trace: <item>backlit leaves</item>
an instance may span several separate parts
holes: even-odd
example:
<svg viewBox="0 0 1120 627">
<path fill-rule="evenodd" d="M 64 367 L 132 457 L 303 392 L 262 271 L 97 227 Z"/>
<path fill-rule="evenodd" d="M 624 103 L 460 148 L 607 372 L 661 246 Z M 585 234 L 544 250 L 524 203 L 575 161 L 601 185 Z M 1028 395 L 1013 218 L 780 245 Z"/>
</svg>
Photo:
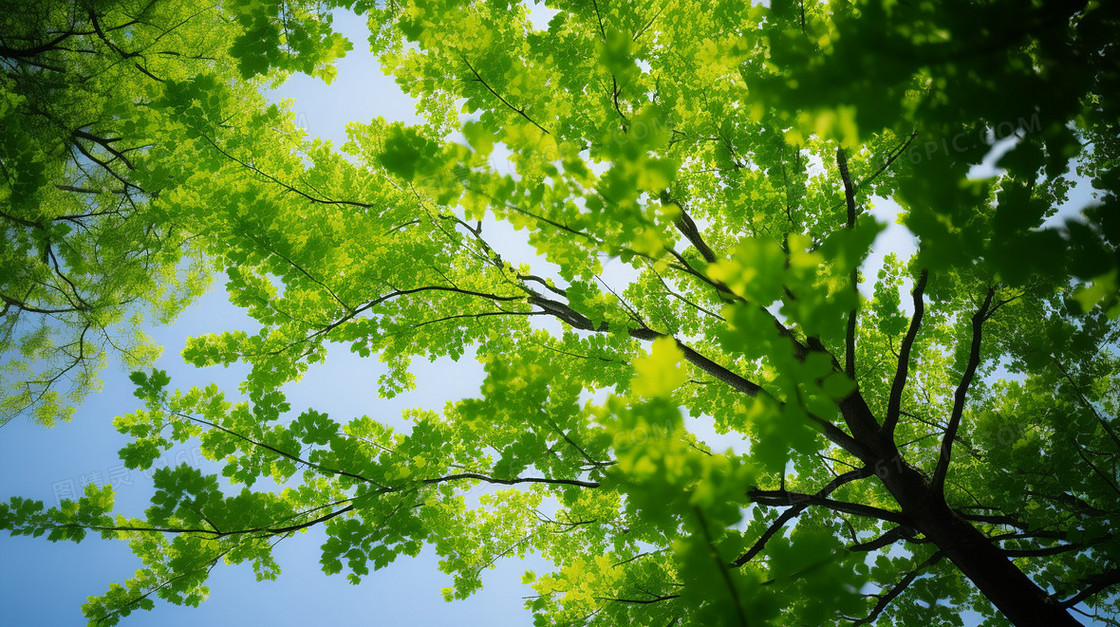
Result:
<svg viewBox="0 0 1120 627">
<path fill-rule="evenodd" d="M 462 599 L 479 589 L 497 559 L 533 553 L 554 563 L 552 572 L 526 574 L 538 624 L 787 624 L 960 622 L 946 607 L 995 612 L 955 564 L 973 558 L 930 528 L 930 512 L 952 512 L 953 528 L 1031 578 L 1056 606 L 1114 570 L 1116 430 L 1115 222 L 1115 110 L 1107 98 L 1110 8 L 915 5 L 712 2 L 702 6 L 597 1 L 556 6 L 544 31 L 520 2 L 337 3 L 369 12 L 373 51 L 403 89 L 416 96 L 426 123 L 410 126 L 377 118 L 352 124 L 341 152 L 296 130 L 290 111 L 262 104 L 242 79 L 301 71 L 329 78 L 329 63 L 348 47 L 330 31 L 326 4 L 239 1 L 221 6 L 223 47 L 213 65 L 143 84 L 155 115 L 121 115 L 121 127 L 149 140 L 131 180 L 160 194 L 149 202 L 155 227 L 191 223 L 191 246 L 224 272 L 230 301 L 253 317 L 253 327 L 189 338 L 182 358 L 197 366 L 242 363 L 250 368 L 236 395 L 215 385 L 174 391 L 161 371 L 132 376 L 145 407 L 114 421 L 131 440 L 120 453 L 129 467 L 148 468 L 173 444 L 193 440 L 220 470 L 161 469 L 147 519 L 109 518 L 105 491 L 56 511 L 17 498 L 0 510 L 4 529 L 73 539 L 89 527 L 130 542 L 146 568 L 85 606 L 87 616 L 112 622 L 158 597 L 191 605 L 204 599 L 206 574 L 216 562 L 250 562 L 260 580 L 276 576 L 272 545 L 314 525 L 325 529 L 320 566 L 355 583 L 430 544 L 450 578 L 444 597 Z M 331 343 L 383 364 L 377 392 L 392 399 L 417 387 L 414 361 L 439 359 L 449 378 L 476 360 L 486 374 L 480 388 L 435 410 L 406 410 L 397 423 L 375 406 L 358 418 L 290 404 L 284 391 L 324 359 Z M 43 209 L 58 167 L 17 134 L 3 145 L 16 172 L 9 195 L 20 211 L 18 264 L 55 240 L 75 241 L 77 230 Z M 884 226 L 869 214 L 889 198 L 903 205 L 900 220 L 918 240 L 918 255 L 868 264 Z M 1101 201 L 1062 228 L 1056 209 L 1072 198 L 1075 168 L 1091 176 Z M 149 289 L 172 275 L 132 268 L 114 285 Z M 55 349 L 51 332 L 26 333 L 22 351 L 29 359 Z M 972 172 L 1000 140 L 1008 149 L 981 180 Z M 170 235 L 173 250 L 156 255 L 161 268 L 176 267 L 185 244 Z M 24 94 L 0 99 L 0 116 L 27 106 Z M 1116 597 L 1094 593 L 1085 601 L 1108 612 Z M 63 265 L 87 270 L 95 265 L 78 253 Z M 133 250 L 137 234 L 125 231 L 117 249 Z M 39 262 L 28 277 L 49 277 L 52 268 Z"/>
</svg>

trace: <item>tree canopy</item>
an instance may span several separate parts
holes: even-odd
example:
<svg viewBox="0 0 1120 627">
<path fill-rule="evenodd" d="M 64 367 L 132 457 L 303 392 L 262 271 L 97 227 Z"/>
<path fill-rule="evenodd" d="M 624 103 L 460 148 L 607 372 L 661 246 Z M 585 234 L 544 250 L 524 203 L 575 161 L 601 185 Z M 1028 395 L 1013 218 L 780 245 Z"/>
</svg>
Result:
<svg viewBox="0 0 1120 627">
<path fill-rule="evenodd" d="M 207 268 L 225 275 L 229 296 L 259 327 L 191 338 L 182 358 L 197 366 L 242 362 L 251 369 L 239 386 L 177 389 L 160 370 L 133 374 L 142 406 L 114 422 L 132 440 L 119 454 L 128 467 L 146 469 L 169 447 L 192 439 L 223 468 L 221 477 L 185 465 L 155 472 L 156 495 L 142 516 L 114 512 L 111 486 L 53 508 L 19 496 L 0 506 L 0 528 L 59 541 L 98 537 L 127 541 L 146 566 L 82 608 L 92 624 L 110 625 L 160 599 L 197 606 L 214 565 L 250 562 L 260 580 L 279 575 L 271 549 L 315 525 L 327 531 L 320 567 L 355 581 L 429 544 L 452 579 L 446 599 L 470 596 L 495 561 L 532 552 L 554 563 L 551 573 L 525 573 L 537 624 L 692 624 L 697 625 L 962 624 L 961 609 L 977 611 L 988 625 L 1078 625 L 1077 617 L 1120 622 L 1120 419 L 1120 251 L 1120 49 L 1120 5 L 1103 2 L 687 2 L 547 1 L 548 30 L 534 28 L 528 5 L 506 1 L 166 3 L 37 1 L 6 9 L 3 33 L 3 279 L 6 412 L 33 411 L 45 423 L 89 388 L 99 355 L 123 332 L 126 358 L 144 363 L 138 315 L 172 316 L 203 289 Z M 368 14 L 371 50 L 424 113 L 425 125 L 355 120 L 343 147 L 306 137 L 287 110 L 265 104 L 257 88 L 297 70 L 331 80 L 331 62 L 351 46 L 329 29 L 332 7 Z M 479 392 L 436 411 L 408 411 L 409 429 L 397 431 L 375 418 L 292 409 L 281 388 L 324 359 L 331 344 L 386 363 L 380 395 L 410 390 L 412 360 L 475 357 L 487 374 Z M 894 199 L 918 252 L 867 263 L 882 227 L 870 209 Z M 696 435 L 700 423 L 740 437 L 740 446 L 716 451 Z M 50 388 L 80 370 L 69 401 Z M 536 253 L 517 256 L 503 223 Z"/>
</svg>

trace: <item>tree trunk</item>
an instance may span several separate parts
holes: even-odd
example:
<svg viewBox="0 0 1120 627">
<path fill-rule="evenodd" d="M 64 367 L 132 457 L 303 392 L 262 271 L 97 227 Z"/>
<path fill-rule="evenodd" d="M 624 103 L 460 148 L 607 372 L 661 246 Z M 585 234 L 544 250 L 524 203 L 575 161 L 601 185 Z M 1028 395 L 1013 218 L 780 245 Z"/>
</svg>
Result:
<svg viewBox="0 0 1120 627">
<path fill-rule="evenodd" d="M 1048 595 L 1007 558 L 996 545 L 973 526 L 949 508 L 940 494 L 935 494 L 926 478 L 914 468 L 904 463 L 900 471 L 896 452 L 886 466 L 891 470 L 880 477 L 917 529 L 942 551 L 947 558 L 1017 627 L 1072 627 L 1081 625 L 1068 611 L 1050 602 Z"/>
</svg>

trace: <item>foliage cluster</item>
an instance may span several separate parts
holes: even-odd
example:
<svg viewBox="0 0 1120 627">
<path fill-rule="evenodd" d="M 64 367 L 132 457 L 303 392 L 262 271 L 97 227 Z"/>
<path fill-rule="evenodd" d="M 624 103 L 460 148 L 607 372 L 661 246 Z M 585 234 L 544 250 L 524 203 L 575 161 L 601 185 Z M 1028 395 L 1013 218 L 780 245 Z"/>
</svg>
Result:
<svg viewBox="0 0 1120 627">
<path fill-rule="evenodd" d="M 556 565 L 552 573 L 527 573 L 537 624 L 961 624 L 960 608 L 974 609 L 991 625 L 1074 625 L 1076 612 L 1116 623 L 1120 569 L 1118 289 L 1120 218 L 1119 6 L 1108 2 L 658 2 L 550 1 L 547 31 L 533 28 L 527 5 L 506 0 L 370 2 L 237 1 L 198 9 L 156 0 L 37 4 L 43 15 L 3 38 L 5 135 L 7 247 L 3 251 L 6 346 L 34 359 L 89 360 L 91 332 L 105 337 L 145 299 L 161 317 L 173 314 L 202 283 L 176 281 L 186 258 L 205 259 L 225 274 L 230 299 L 258 321 L 261 329 L 193 337 L 182 357 L 198 366 L 243 362 L 252 368 L 233 403 L 217 385 L 176 391 L 162 372 L 133 375 L 145 407 L 115 420 L 132 441 L 120 454 L 131 468 L 147 468 L 169 446 L 195 438 L 207 458 L 223 463 L 222 479 L 185 466 L 156 473 L 157 494 L 142 518 L 113 514 L 111 491 L 96 489 L 55 509 L 18 497 L 0 508 L 0 529 L 75 541 L 89 532 L 129 542 L 146 567 L 83 608 L 93 624 L 111 624 L 158 598 L 197 605 L 214 564 L 249 562 L 261 580 L 277 576 L 272 547 L 314 525 L 326 528 L 321 567 L 355 581 L 431 544 L 452 580 L 447 599 L 471 595 L 495 560 L 534 551 Z M 264 106 L 254 87 L 291 70 L 332 77 L 329 63 L 349 47 L 328 28 L 332 6 L 369 15 L 371 50 L 427 116 L 422 126 L 356 121 L 341 148 L 304 137 L 283 109 Z M 474 354 L 487 374 L 478 396 L 407 414 L 412 428 L 400 433 L 370 417 L 293 411 L 280 389 L 325 357 L 330 343 L 385 362 L 382 396 L 411 389 L 410 361 Z M 882 228 L 869 209 L 882 198 L 896 199 L 919 252 L 870 269 L 864 262 Z M 496 220 L 512 224 L 538 255 L 515 263 L 491 234 Z M 737 450 L 712 450 L 693 433 L 702 419 L 743 438 Z M 1079 178 L 1098 194 L 1070 220 L 1058 215 Z M 5 391 L 11 411 L 36 403 L 45 421 L 63 402 Z M 969 178 L 991 151 L 997 130 L 1005 138 L 990 177 Z M 35 333 L 19 326 L 14 315 L 48 317 Z M 514 175 L 492 166 L 508 150 Z M 608 258 L 626 263 L 626 272 L 606 272 Z"/>
</svg>

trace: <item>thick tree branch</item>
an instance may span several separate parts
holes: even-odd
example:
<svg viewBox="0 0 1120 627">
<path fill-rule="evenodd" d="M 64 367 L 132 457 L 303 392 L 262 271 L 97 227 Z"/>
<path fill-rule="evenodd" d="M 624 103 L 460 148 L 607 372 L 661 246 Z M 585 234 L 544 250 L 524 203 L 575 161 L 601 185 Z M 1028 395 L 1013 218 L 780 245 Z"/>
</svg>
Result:
<svg viewBox="0 0 1120 627">
<path fill-rule="evenodd" d="M 803 493 L 792 492 L 784 489 L 776 490 L 762 490 L 755 488 L 748 491 L 748 496 L 755 502 L 765 505 L 776 506 L 788 505 L 792 503 L 803 502 L 811 506 L 821 506 L 839 512 L 861 516 L 875 518 L 903 525 L 910 525 L 909 518 L 903 513 L 857 503 L 838 501 Z"/>
<path fill-rule="evenodd" d="M 33 47 L 22 49 L 10 47 L 5 44 L 0 44 L 0 57 L 15 59 L 24 59 L 36 56 L 57 49 L 60 44 L 72 36 L 80 34 L 74 31 L 67 31 L 59 34 L 54 39 Z"/>
<path fill-rule="evenodd" d="M 1005 555 L 1012 558 L 1019 557 L 1038 557 L 1054 555 L 1073 551 L 1077 551 L 1085 549 L 1085 545 L 1077 544 L 1066 544 L 1029 549 L 1005 548 L 1001 549 Z"/>
<path fill-rule="evenodd" d="M 656 595 L 649 599 L 635 599 L 608 597 L 594 597 L 598 600 L 629 604 L 651 604 L 674 599 L 679 598 L 680 595 L 673 594 L 671 595 Z"/>
<path fill-rule="evenodd" d="M 747 396 L 754 397 L 764 391 L 762 387 L 706 357 L 679 340 L 676 340 L 678 346 L 682 351 L 687 360 L 701 370 Z M 642 340 L 651 341 L 660 337 L 668 337 L 666 335 L 648 328 L 630 329 L 629 336 Z"/>
<path fill-rule="evenodd" d="M 131 58 L 140 55 L 136 52 L 126 52 L 119 47 L 110 40 L 101 27 L 95 11 L 91 8 L 86 11 L 97 36 L 112 50 L 125 59 Z"/>
<path fill-rule="evenodd" d="M 704 356 L 679 340 L 676 340 L 686 359 L 696 367 L 736 390 L 753 398 L 761 394 L 770 395 L 764 388 Z M 850 435 L 830 422 L 807 412 L 809 419 L 817 425 L 826 438 L 838 446 L 858 457 L 866 456 L 866 447 Z M 629 329 L 629 334 L 636 339 L 652 340 L 665 335 L 648 328 Z M 780 405 L 784 404 L 780 400 L 774 399 Z"/>
<path fill-rule="evenodd" d="M 0 294 L 0 301 L 4 302 L 6 306 L 12 306 L 27 312 L 51 315 L 54 314 L 88 311 L 85 307 L 76 306 L 65 308 L 52 309 L 43 308 L 28 304 L 20 300 L 4 295 Z"/>
<path fill-rule="evenodd" d="M 111 145 L 120 140 L 120 138 L 106 139 L 88 132 L 79 129 L 72 132 L 73 137 L 87 140 L 100 146 L 106 151 L 113 155 L 114 159 L 120 160 L 130 171 L 135 169 L 134 164 L 125 156 L 123 151 L 118 150 Z M 111 159 L 108 163 L 112 163 Z"/>
<path fill-rule="evenodd" d="M 951 458 L 952 448 L 962 417 L 969 387 L 979 366 L 982 336 L 982 326 L 988 315 L 995 288 L 989 288 L 982 305 L 972 317 L 972 334 L 969 358 L 963 375 L 954 395 L 954 405 L 948 426 L 942 440 L 938 461 L 930 485 L 935 494 L 943 495 L 945 480 Z"/>
<path fill-rule="evenodd" d="M 907 381 L 910 362 L 910 354 L 924 314 L 924 301 L 923 297 L 928 278 L 928 271 L 923 269 L 912 292 L 914 308 L 914 312 L 907 333 L 902 342 L 898 358 L 898 364 L 890 392 L 887 411 L 882 428 L 882 432 L 885 439 L 893 440 L 894 430 L 900 417 L 902 395 Z"/>
<path fill-rule="evenodd" d="M 684 343 L 674 338 L 688 361 L 703 371 L 740 392 L 752 397 L 756 396 L 763 391 L 762 387 L 704 356 Z M 591 331 L 606 331 L 610 328 L 605 323 L 597 328 L 588 317 L 572 309 L 568 304 L 537 295 L 528 298 L 530 303 L 536 305 L 575 328 Z M 638 340 L 651 341 L 661 337 L 672 337 L 644 326 L 627 330 L 630 336 Z"/>
<path fill-rule="evenodd" d="M 752 397 L 757 397 L 760 393 L 770 395 L 760 385 L 743 377 L 706 357 L 678 339 L 674 339 L 687 360 L 701 370 L 738 391 Z M 605 323 L 595 328 L 590 319 L 563 303 L 535 294 L 528 301 L 576 328 L 591 331 L 607 331 L 610 327 Z M 830 422 L 808 412 L 809 419 L 814 422 L 828 439 L 850 453 L 862 458 L 867 457 L 867 448 L 857 440 Z M 671 337 L 647 327 L 643 327 L 627 329 L 630 336 L 640 340 L 651 341 L 660 337 Z M 774 399 L 781 406 L 781 401 Z"/>
<path fill-rule="evenodd" d="M 112 177 L 116 179 L 124 185 L 126 189 L 131 188 L 144 192 L 142 188 L 127 180 L 113 169 L 109 162 L 104 161 L 97 157 L 79 142 L 72 142 L 72 146 L 83 156 L 99 166 Z M 76 162 L 79 160 L 75 157 Z"/>
<path fill-rule="evenodd" d="M 688 240 L 708 263 L 714 263 L 717 259 L 715 253 L 704 240 L 700 233 L 696 224 L 685 208 L 683 203 L 675 199 L 666 190 L 661 193 L 660 200 L 663 205 L 675 205 L 680 209 L 680 214 L 674 222 L 676 227 Z"/>
<path fill-rule="evenodd" d="M 968 513 L 961 513 L 960 516 L 969 521 L 1008 526 L 1023 529 L 1029 528 L 1027 524 L 1014 517 L 1006 515 L 972 514 Z"/>
<path fill-rule="evenodd" d="M 870 541 L 859 543 L 849 547 L 849 551 L 863 552 L 867 552 L 879 549 L 890 545 L 900 540 L 907 539 L 913 540 L 915 537 L 915 530 L 907 526 L 899 526 L 890 529 L 882 535 Z"/>
<path fill-rule="evenodd" d="M 39 229 L 43 229 L 47 228 L 43 224 L 25 219 L 0 210 L 0 217 L 25 227 Z"/>
<path fill-rule="evenodd" d="M 855 190 L 850 177 L 846 153 L 842 147 L 838 147 L 836 153 L 837 166 L 840 173 L 844 188 L 847 213 L 846 229 L 854 229 L 856 221 L 856 213 Z M 845 338 L 845 372 L 851 380 L 855 381 L 855 351 L 858 316 L 858 304 L 849 312 Z M 852 268 L 850 276 L 851 289 L 856 292 L 858 300 L 858 266 Z"/>
<path fill-rule="evenodd" d="M 518 477 L 511 479 L 502 479 L 472 472 L 465 472 L 440 477 L 421 480 L 423 484 L 435 484 L 459 480 L 476 480 L 488 483 L 502 485 L 515 485 L 529 483 L 552 485 L 560 485 L 591 488 L 596 488 L 600 486 L 599 482 L 570 479 L 559 479 L 528 477 Z"/>
</svg>

